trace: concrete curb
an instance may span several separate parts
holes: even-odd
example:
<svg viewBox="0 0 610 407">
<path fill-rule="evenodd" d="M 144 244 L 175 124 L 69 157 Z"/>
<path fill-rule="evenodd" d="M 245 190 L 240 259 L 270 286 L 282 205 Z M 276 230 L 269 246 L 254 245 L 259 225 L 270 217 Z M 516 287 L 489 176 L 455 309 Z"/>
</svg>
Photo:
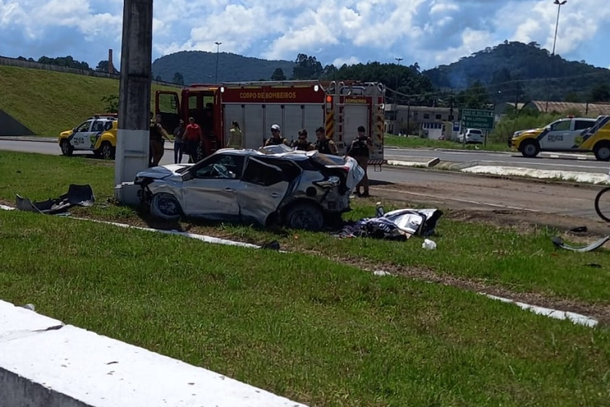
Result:
<svg viewBox="0 0 610 407">
<path fill-rule="evenodd" d="M 40 142 L 53 143 L 57 143 L 57 137 L 46 137 L 40 136 L 42 137 L 28 136 L 0 136 L 0 141 L 5 140 L 9 141 L 32 142 Z M 174 147 L 174 143 L 165 141 L 164 150 L 172 150 L 173 152 Z"/>
<path fill-rule="evenodd" d="M 392 166 L 405 167 L 412 167 L 429 168 L 435 166 L 440 163 L 440 158 L 436 157 L 429 160 L 419 161 L 389 160 L 387 160 L 388 165 Z"/>
</svg>

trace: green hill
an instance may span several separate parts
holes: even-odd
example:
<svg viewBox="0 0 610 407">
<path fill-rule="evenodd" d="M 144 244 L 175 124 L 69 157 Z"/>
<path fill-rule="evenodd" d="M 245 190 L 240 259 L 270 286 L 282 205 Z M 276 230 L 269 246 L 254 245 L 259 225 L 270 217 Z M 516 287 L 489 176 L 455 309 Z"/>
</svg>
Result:
<svg viewBox="0 0 610 407">
<path fill-rule="evenodd" d="M 610 84 L 610 70 L 593 66 L 583 61 L 569 61 L 542 48 L 535 42 L 528 44 L 506 41 L 502 44 L 474 53 L 468 57 L 463 57 L 457 62 L 447 65 L 443 65 L 423 72 L 432 82 L 435 87 L 443 88 L 464 89 L 477 80 L 488 87 L 490 95 L 495 101 L 509 101 L 514 102 L 517 97 L 521 103 L 527 99 L 546 100 L 546 99 L 563 101 L 567 98 L 575 102 L 587 102 L 592 90 L 600 85 Z"/>
<path fill-rule="evenodd" d="M 183 76 L 185 84 L 202 83 L 215 83 L 216 65 L 217 57 L 216 53 L 200 51 L 182 51 L 158 58 L 153 63 L 152 67 L 155 78 L 159 76 L 165 81 L 173 82 L 174 75 L 178 72 Z M 276 68 L 281 68 L 287 78 L 291 78 L 295 62 L 280 60 L 267 60 L 222 52 L 218 56 L 218 82 L 241 81 L 256 81 L 262 79 L 269 80 Z"/>
<path fill-rule="evenodd" d="M 105 104 L 101 100 L 104 96 L 118 95 L 119 83 L 118 79 L 111 79 L 45 70 L 5 66 L 0 66 L 0 88 L 2 92 L 0 99 L 0 109 L 7 113 L 37 134 L 48 136 L 56 136 L 62 131 L 73 127 L 93 114 L 105 112 Z M 153 91 L 167 87 L 153 85 Z"/>
</svg>

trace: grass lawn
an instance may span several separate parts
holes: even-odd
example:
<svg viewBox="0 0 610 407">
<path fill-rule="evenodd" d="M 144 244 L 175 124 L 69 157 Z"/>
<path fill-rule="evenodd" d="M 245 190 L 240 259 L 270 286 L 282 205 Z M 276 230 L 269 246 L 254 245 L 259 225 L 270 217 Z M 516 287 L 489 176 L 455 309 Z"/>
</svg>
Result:
<svg viewBox="0 0 610 407">
<path fill-rule="evenodd" d="M 486 146 L 480 145 L 474 145 L 472 144 L 464 146 L 464 145 L 453 141 L 441 140 L 430 140 L 412 136 L 406 137 L 385 134 L 385 145 L 389 146 L 405 148 L 431 148 L 454 149 L 459 149 L 474 150 L 476 149 L 492 151 L 511 151 L 506 143 L 488 142 Z"/>
<path fill-rule="evenodd" d="M 555 231 L 543 229 L 522 233 L 518 229 L 452 220 L 449 214 L 441 218 L 437 230 L 439 236 L 432 238 L 439 244 L 436 251 L 421 250 L 421 240 L 416 238 L 406 242 L 393 242 L 368 239 L 339 239 L 324 233 L 290 232 L 276 234 L 251 227 L 235 225 L 212 225 L 200 222 L 189 222 L 167 225 L 157 222 L 161 226 L 187 229 L 195 233 L 202 233 L 260 244 L 270 240 L 278 240 L 283 248 L 295 251 L 308 252 L 368 267 L 384 268 L 404 274 L 427 278 L 432 274 L 440 279 L 455 278 L 485 287 L 499 287 L 512 293 L 531 293 L 548 299 L 571 301 L 586 308 L 593 305 L 610 310 L 610 297 L 607 290 L 610 280 L 610 254 L 605 250 L 588 253 L 578 253 L 556 250 L 549 239 Z M 22 153 L 0 152 L 0 199 L 13 205 L 15 192 L 38 201 L 64 193 L 70 183 L 82 184 L 91 183 L 99 204 L 90 209 L 76 209 L 72 212 L 80 216 L 145 225 L 151 219 L 131 209 L 106 203 L 112 195 L 113 163 L 74 157 L 57 157 Z M 374 215 L 373 201 L 357 200 L 348 216 L 353 219 Z M 590 262 L 600 264 L 602 268 L 589 267 Z"/>
<path fill-rule="evenodd" d="M 591 329 L 521 311 L 516 307 L 456 288 L 393 277 L 381 277 L 316 256 L 210 245 L 182 238 L 36 214 L 0 211 L 0 298 L 19 304 L 34 302 L 39 312 L 78 326 L 156 351 L 230 376 L 312 406 L 509 406 L 542 405 L 560 406 L 605 405 L 610 397 L 610 338 L 606 328 Z"/>
<path fill-rule="evenodd" d="M 59 132 L 73 128 L 92 115 L 105 112 L 105 104 L 101 101 L 102 97 L 112 95 L 118 95 L 119 83 L 118 79 L 103 78 L 52 71 L 8 66 L 0 66 L 0 87 L 2 94 L 0 101 L 0 109 L 12 116 L 38 135 L 49 136 L 58 136 Z M 152 84 L 153 96 L 155 91 L 164 89 L 174 90 L 179 89 Z"/>
</svg>

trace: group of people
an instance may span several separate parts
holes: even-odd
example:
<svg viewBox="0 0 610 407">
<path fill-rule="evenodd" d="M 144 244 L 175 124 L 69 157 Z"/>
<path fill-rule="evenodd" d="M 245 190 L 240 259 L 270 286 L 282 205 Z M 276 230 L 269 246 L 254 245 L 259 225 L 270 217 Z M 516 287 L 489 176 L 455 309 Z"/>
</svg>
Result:
<svg viewBox="0 0 610 407">
<path fill-rule="evenodd" d="M 189 163 L 197 162 L 201 154 L 201 145 L 203 138 L 202 128 L 195 122 L 194 117 L 189 117 L 189 124 L 185 126 L 184 120 L 180 119 L 179 124 L 173 131 L 174 153 L 174 162 L 178 163 L 182 162 L 184 153 L 189 156 Z M 151 112 L 151 119 L 149 132 L 150 138 L 149 167 L 158 166 L 164 154 L 164 144 L 165 140 L 172 141 L 167 131 L 165 130 L 161 121 L 161 115 L 157 114 L 154 120 Z"/>
<path fill-rule="evenodd" d="M 279 145 L 283 144 L 297 150 L 311 151 L 316 150 L 320 153 L 334 155 L 338 155 L 338 150 L 334 141 L 326 137 L 324 128 L 320 127 L 315 131 L 316 137 L 316 143 L 311 143 L 308 139 L 308 134 L 306 129 L 301 129 L 298 133 L 297 139 L 290 144 L 286 138 L 281 135 L 281 127 L 274 123 L 271 127 L 271 137 L 266 140 L 264 146 Z M 373 144 L 371 138 L 366 135 L 366 130 L 364 126 L 359 126 L 357 130 L 358 134 L 347 150 L 346 155 L 354 158 L 363 169 L 365 173 L 363 178 L 356 188 L 356 195 L 363 197 L 369 197 L 369 186 L 367 170 L 369 157 L 373 148 Z"/>
</svg>

